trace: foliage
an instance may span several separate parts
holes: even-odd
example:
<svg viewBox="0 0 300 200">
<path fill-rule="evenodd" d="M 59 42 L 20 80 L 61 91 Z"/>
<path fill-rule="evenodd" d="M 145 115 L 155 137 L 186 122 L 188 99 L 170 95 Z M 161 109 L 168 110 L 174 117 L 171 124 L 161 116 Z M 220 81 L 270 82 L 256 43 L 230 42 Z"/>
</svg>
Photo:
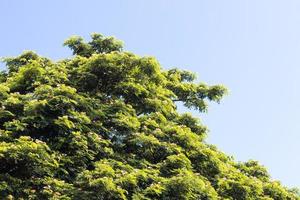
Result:
<svg viewBox="0 0 300 200">
<path fill-rule="evenodd" d="M 226 89 L 220 85 L 210 86 L 204 83 L 196 83 L 194 73 L 177 69 L 163 70 L 156 59 L 152 57 L 142 57 L 122 50 L 122 43 L 112 37 L 105 37 L 100 34 L 92 34 L 92 41 L 86 42 L 80 37 L 72 37 L 64 43 L 73 51 L 74 57 L 55 62 L 29 51 L 25 52 L 19 56 L 5 59 L 7 70 L 1 73 L 0 84 L 0 199 L 92 199 L 132 199 L 137 200 L 164 199 L 168 200 L 201 199 L 213 200 L 222 199 L 261 199 L 290 200 L 297 199 L 298 190 L 284 188 L 279 182 L 271 180 L 265 168 L 254 161 L 239 163 L 205 142 L 207 129 L 199 120 L 188 113 L 178 113 L 176 101 L 188 107 L 205 113 L 209 101 L 219 102 L 226 93 Z"/>
</svg>

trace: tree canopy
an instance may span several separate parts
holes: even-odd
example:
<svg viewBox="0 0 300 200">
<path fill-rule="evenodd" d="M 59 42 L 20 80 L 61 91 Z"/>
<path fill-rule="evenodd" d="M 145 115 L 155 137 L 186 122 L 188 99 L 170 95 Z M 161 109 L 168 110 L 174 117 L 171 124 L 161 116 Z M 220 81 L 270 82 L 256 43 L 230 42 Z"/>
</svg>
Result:
<svg viewBox="0 0 300 200">
<path fill-rule="evenodd" d="M 255 161 L 237 162 L 231 157 L 219 151 L 216 147 L 205 142 L 207 129 L 200 121 L 189 113 L 181 113 L 177 111 L 177 102 L 181 102 L 187 108 L 206 113 L 209 101 L 219 102 L 228 91 L 221 85 L 209 85 L 197 82 L 194 73 L 178 69 L 164 70 L 154 57 L 142 57 L 123 50 L 123 43 L 113 37 L 106 37 L 100 34 L 92 34 L 89 43 L 80 37 L 72 37 L 63 43 L 73 51 L 73 57 L 54 62 L 31 51 L 26 51 L 19 56 L 3 59 L 7 67 L 0 75 L 0 199 L 38 199 L 67 200 L 71 199 L 112 200 L 126 199 L 139 200 L 163 199 L 168 200 L 216 200 L 220 199 L 235 200 L 298 200 L 297 191 L 282 186 L 279 181 L 272 180 L 266 169 Z"/>
</svg>

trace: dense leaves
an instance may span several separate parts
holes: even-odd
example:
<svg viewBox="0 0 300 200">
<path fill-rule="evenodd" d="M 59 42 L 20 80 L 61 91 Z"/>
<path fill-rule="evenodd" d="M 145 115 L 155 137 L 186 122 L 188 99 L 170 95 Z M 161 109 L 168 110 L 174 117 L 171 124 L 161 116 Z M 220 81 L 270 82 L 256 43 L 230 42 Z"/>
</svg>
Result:
<svg viewBox="0 0 300 200">
<path fill-rule="evenodd" d="M 35 52 L 27 51 L 17 57 L 4 59 L 8 69 L 0 74 L 0 199 L 92 199 L 116 199 L 130 199 L 137 200 L 164 199 L 168 200 L 201 199 L 207 200 L 228 199 L 236 200 L 257 199 L 293 200 L 298 199 L 296 190 L 289 190 L 276 181 L 271 180 L 265 168 L 254 161 L 239 163 L 204 141 L 208 129 L 199 120 L 188 113 L 178 113 L 177 102 L 181 102 L 184 106 L 203 112 L 207 111 L 208 101 L 219 102 L 226 93 L 226 89 L 220 85 L 210 86 L 204 83 L 195 83 L 196 78 L 193 73 L 177 69 L 163 70 L 154 57 L 141 57 L 122 50 L 122 43 L 112 37 L 105 37 L 100 34 L 92 34 L 90 42 L 86 42 L 80 37 L 72 37 L 64 43 L 73 51 L 74 57 L 56 62 L 39 56 Z"/>
</svg>

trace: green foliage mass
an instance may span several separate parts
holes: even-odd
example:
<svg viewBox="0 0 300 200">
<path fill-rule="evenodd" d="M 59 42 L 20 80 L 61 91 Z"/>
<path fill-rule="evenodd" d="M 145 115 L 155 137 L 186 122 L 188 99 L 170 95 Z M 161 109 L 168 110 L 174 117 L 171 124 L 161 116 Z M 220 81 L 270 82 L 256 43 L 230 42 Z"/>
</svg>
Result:
<svg viewBox="0 0 300 200">
<path fill-rule="evenodd" d="M 140 200 L 162 199 L 169 200 L 216 200 L 220 199 L 235 200 L 291 200 L 298 199 L 296 190 L 289 190 L 276 181 L 271 180 L 265 168 L 254 161 L 238 163 L 205 141 L 207 129 L 198 119 L 187 113 L 182 114 L 177 111 L 176 102 L 180 102 L 188 108 L 195 109 L 206 113 L 208 101 L 219 102 L 227 90 L 221 85 L 210 86 L 204 83 L 196 83 L 194 73 L 177 69 L 163 70 L 156 59 L 152 57 L 141 57 L 129 52 L 123 51 L 121 42 L 112 37 L 105 37 L 100 34 L 93 34 L 90 42 L 86 42 L 80 37 L 72 37 L 64 43 L 73 51 L 74 57 L 55 62 L 28 51 L 17 57 L 4 58 L 8 69 L 0 74 L 0 199 L 39 199 L 66 200 L 70 199 L 83 200 L 125 199 Z"/>
</svg>

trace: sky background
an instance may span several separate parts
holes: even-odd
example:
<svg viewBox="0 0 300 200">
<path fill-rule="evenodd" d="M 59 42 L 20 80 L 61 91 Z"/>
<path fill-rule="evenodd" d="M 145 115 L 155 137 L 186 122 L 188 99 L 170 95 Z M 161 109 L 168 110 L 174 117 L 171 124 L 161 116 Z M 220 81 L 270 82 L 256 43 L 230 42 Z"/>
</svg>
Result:
<svg viewBox="0 0 300 200">
<path fill-rule="evenodd" d="M 178 0 L 117 0 L 111 1 L 89 0 L 51 0 L 46 1 L 30 0 L 23 1 L 11 0 L 0 0 L 0 56 L 16 56 L 24 50 L 33 50 L 44 56 L 54 59 L 61 59 L 71 55 L 71 51 L 61 46 L 63 41 L 71 35 L 80 35 L 89 40 L 89 33 L 96 32 L 115 36 L 125 42 L 125 49 L 140 55 L 148 55 L 155 56 L 164 68 L 176 67 L 193 71 L 197 73 L 199 81 L 211 84 L 223 84 L 229 88 L 230 94 L 219 104 L 212 104 L 207 114 L 193 113 L 201 118 L 204 124 L 208 126 L 210 131 L 207 141 L 218 146 L 219 149 L 233 156 L 240 161 L 251 159 L 257 160 L 267 168 L 274 179 L 279 179 L 284 184 L 290 187 L 300 187 L 300 144 L 300 89 L 300 0 L 294 0 Z M 3 63 L 0 67 L 4 68 Z"/>
</svg>

